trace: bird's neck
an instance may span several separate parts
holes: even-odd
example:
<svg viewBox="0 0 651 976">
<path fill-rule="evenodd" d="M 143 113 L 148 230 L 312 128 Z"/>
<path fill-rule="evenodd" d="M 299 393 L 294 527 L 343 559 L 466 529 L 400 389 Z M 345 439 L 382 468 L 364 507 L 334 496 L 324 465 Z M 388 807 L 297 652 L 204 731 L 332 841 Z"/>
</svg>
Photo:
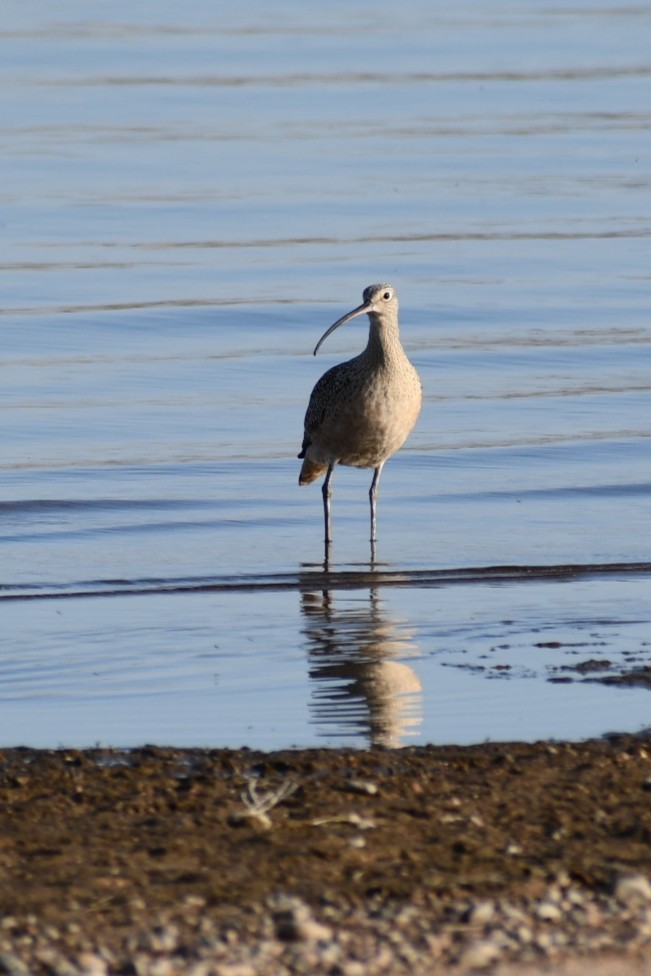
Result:
<svg viewBox="0 0 651 976">
<path fill-rule="evenodd" d="M 370 323 L 368 343 L 365 352 L 368 359 L 375 363 L 389 363 L 394 360 L 403 359 L 405 355 L 400 340 L 397 322 L 390 321 L 374 315 L 369 315 Z"/>
</svg>

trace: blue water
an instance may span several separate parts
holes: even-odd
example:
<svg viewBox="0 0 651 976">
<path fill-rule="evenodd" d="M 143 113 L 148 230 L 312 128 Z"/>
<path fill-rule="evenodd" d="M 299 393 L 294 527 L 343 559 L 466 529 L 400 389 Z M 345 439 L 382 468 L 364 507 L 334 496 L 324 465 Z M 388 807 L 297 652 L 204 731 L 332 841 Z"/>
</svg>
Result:
<svg viewBox="0 0 651 976">
<path fill-rule="evenodd" d="M 639 568 L 651 559 L 649 240 L 651 233 L 651 99 L 650 10 L 603 3 L 419 3 L 313 7 L 291 2 L 218 11 L 213 4 L 22 4 L 9 0 L 0 32 L 1 204 L 0 402 L 4 421 L 0 450 L 0 745 L 174 744 L 280 746 L 581 737 L 648 725 L 649 691 L 576 680 L 556 684 L 561 667 L 601 655 L 616 668 L 645 664 L 651 633 L 648 575 Z M 324 575 L 320 490 L 296 487 L 302 420 L 311 388 L 324 369 L 362 349 L 366 327 L 360 318 L 336 333 L 314 359 L 311 351 L 328 324 L 359 303 L 364 286 L 384 279 L 399 288 L 403 343 L 422 376 L 425 400 L 419 426 L 382 475 L 376 580 L 345 575 L 369 570 L 367 472 L 341 469 L 334 476 L 334 552 Z M 621 569 L 555 579 L 427 583 L 427 573 L 499 566 L 613 565 Z"/>
</svg>

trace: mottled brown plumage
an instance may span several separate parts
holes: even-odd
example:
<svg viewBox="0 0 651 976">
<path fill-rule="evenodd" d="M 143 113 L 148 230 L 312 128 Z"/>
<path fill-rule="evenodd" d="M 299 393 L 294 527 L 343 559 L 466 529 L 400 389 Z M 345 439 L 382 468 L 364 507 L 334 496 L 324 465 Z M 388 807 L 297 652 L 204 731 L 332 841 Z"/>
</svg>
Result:
<svg viewBox="0 0 651 976">
<path fill-rule="evenodd" d="M 314 351 L 315 355 L 323 341 L 338 327 L 356 316 L 367 313 L 370 321 L 368 344 L 363 352 L 354 358 L 330 369 L 319 379 L 312 392 L 305 418 L 305 430 L 301 454 L 303 461 L 298 483 L 305 486 L 326 473 L 323 490 L 326 544 L 331 541 L 330 503 L 332 473 L 336 464 L 375 469 L 370 492 L 371 514 L 371 542 L 376 539 L 376 506 L 377 488 L 384 463 L 404 442 L 415 424 L 420 412 L 422 395 L 418 373 L 408 359 L 400 343 L 398 319 L 398 299 L 394 288 L 387 284 L 376 284 L 365 289 L 362 304 L 333 324 L 322 337 Z"/>
</svg>

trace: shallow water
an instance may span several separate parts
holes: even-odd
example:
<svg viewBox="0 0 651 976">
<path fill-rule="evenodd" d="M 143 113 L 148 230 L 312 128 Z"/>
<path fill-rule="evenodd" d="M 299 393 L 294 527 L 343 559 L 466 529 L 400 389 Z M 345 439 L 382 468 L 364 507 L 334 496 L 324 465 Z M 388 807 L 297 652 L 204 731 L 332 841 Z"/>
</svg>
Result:
<svg viewBox="0 0 651 976">
<path fill-rule="evenodd" d="M 405 6 L 311 9 L 292 3 L 225 13 L 202 1 L 182 12 L 165 1 L 151 8 L 8 4 L 0 41 L 2 183 L 0 393 L 5 421 L 0 450 L 0 601 L 0 744 L 59 745 L 166 743 L 265 746 L 580 737 L 648 725 L 648 690 L 605 686 L 562 668 L 599 658 L 615 671 L 646 664 L 650 636 L 648 524 L 651 516 L 648 271 L 651 60 L 647 40 L 651 11 L 600 3 L 428 5 L 409 0 Z M 320 493 L 296 487 L 303 414 L 312 385 L 327 367 L 359 351 L 366 338 L 361 319 L 334 334 L 315 360 L 310 351 L 329 323 L 359 302 L 363 286 L 388 279 L 400 289 L 403 342 L 422 376 L 426 399 L 418 428 L 383 473 L 375 564 L 369 563 L 367 472 L 341 469 L 334 478 L 334 550 L 324 571 Z M 590 572 L 531 573 L 526 567 L 591 567 Z M 523 567 L 505 578 L 497 566 Z"/>
</svg>

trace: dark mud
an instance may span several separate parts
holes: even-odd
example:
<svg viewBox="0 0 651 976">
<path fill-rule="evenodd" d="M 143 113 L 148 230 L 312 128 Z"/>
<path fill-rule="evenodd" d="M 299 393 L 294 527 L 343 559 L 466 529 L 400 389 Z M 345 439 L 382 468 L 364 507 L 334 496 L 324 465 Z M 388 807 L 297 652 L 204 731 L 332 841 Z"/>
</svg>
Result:
<svg viewBox="0 0 651 976">
<path fill-rule="evenodd" d="M 609 950 L 645 952 L 651 933 L 651 822 L 651 736 L 621 736 L 586 743 L 490 744 L 472 747 L 430 747 L 395 750 L 303 750 L 275 752 L 141 748 L 131 752 L 3 750 L 0 759 L 0 973 L 26 964 L 32 972 L 141 973 L 165 957 L 169 973 L 319 972 L 354 975 L 357 962 L 368 972 L 432 971 L 438 964 L 482 968 L 500 959 L 532 960 Z"/>
</svg>

